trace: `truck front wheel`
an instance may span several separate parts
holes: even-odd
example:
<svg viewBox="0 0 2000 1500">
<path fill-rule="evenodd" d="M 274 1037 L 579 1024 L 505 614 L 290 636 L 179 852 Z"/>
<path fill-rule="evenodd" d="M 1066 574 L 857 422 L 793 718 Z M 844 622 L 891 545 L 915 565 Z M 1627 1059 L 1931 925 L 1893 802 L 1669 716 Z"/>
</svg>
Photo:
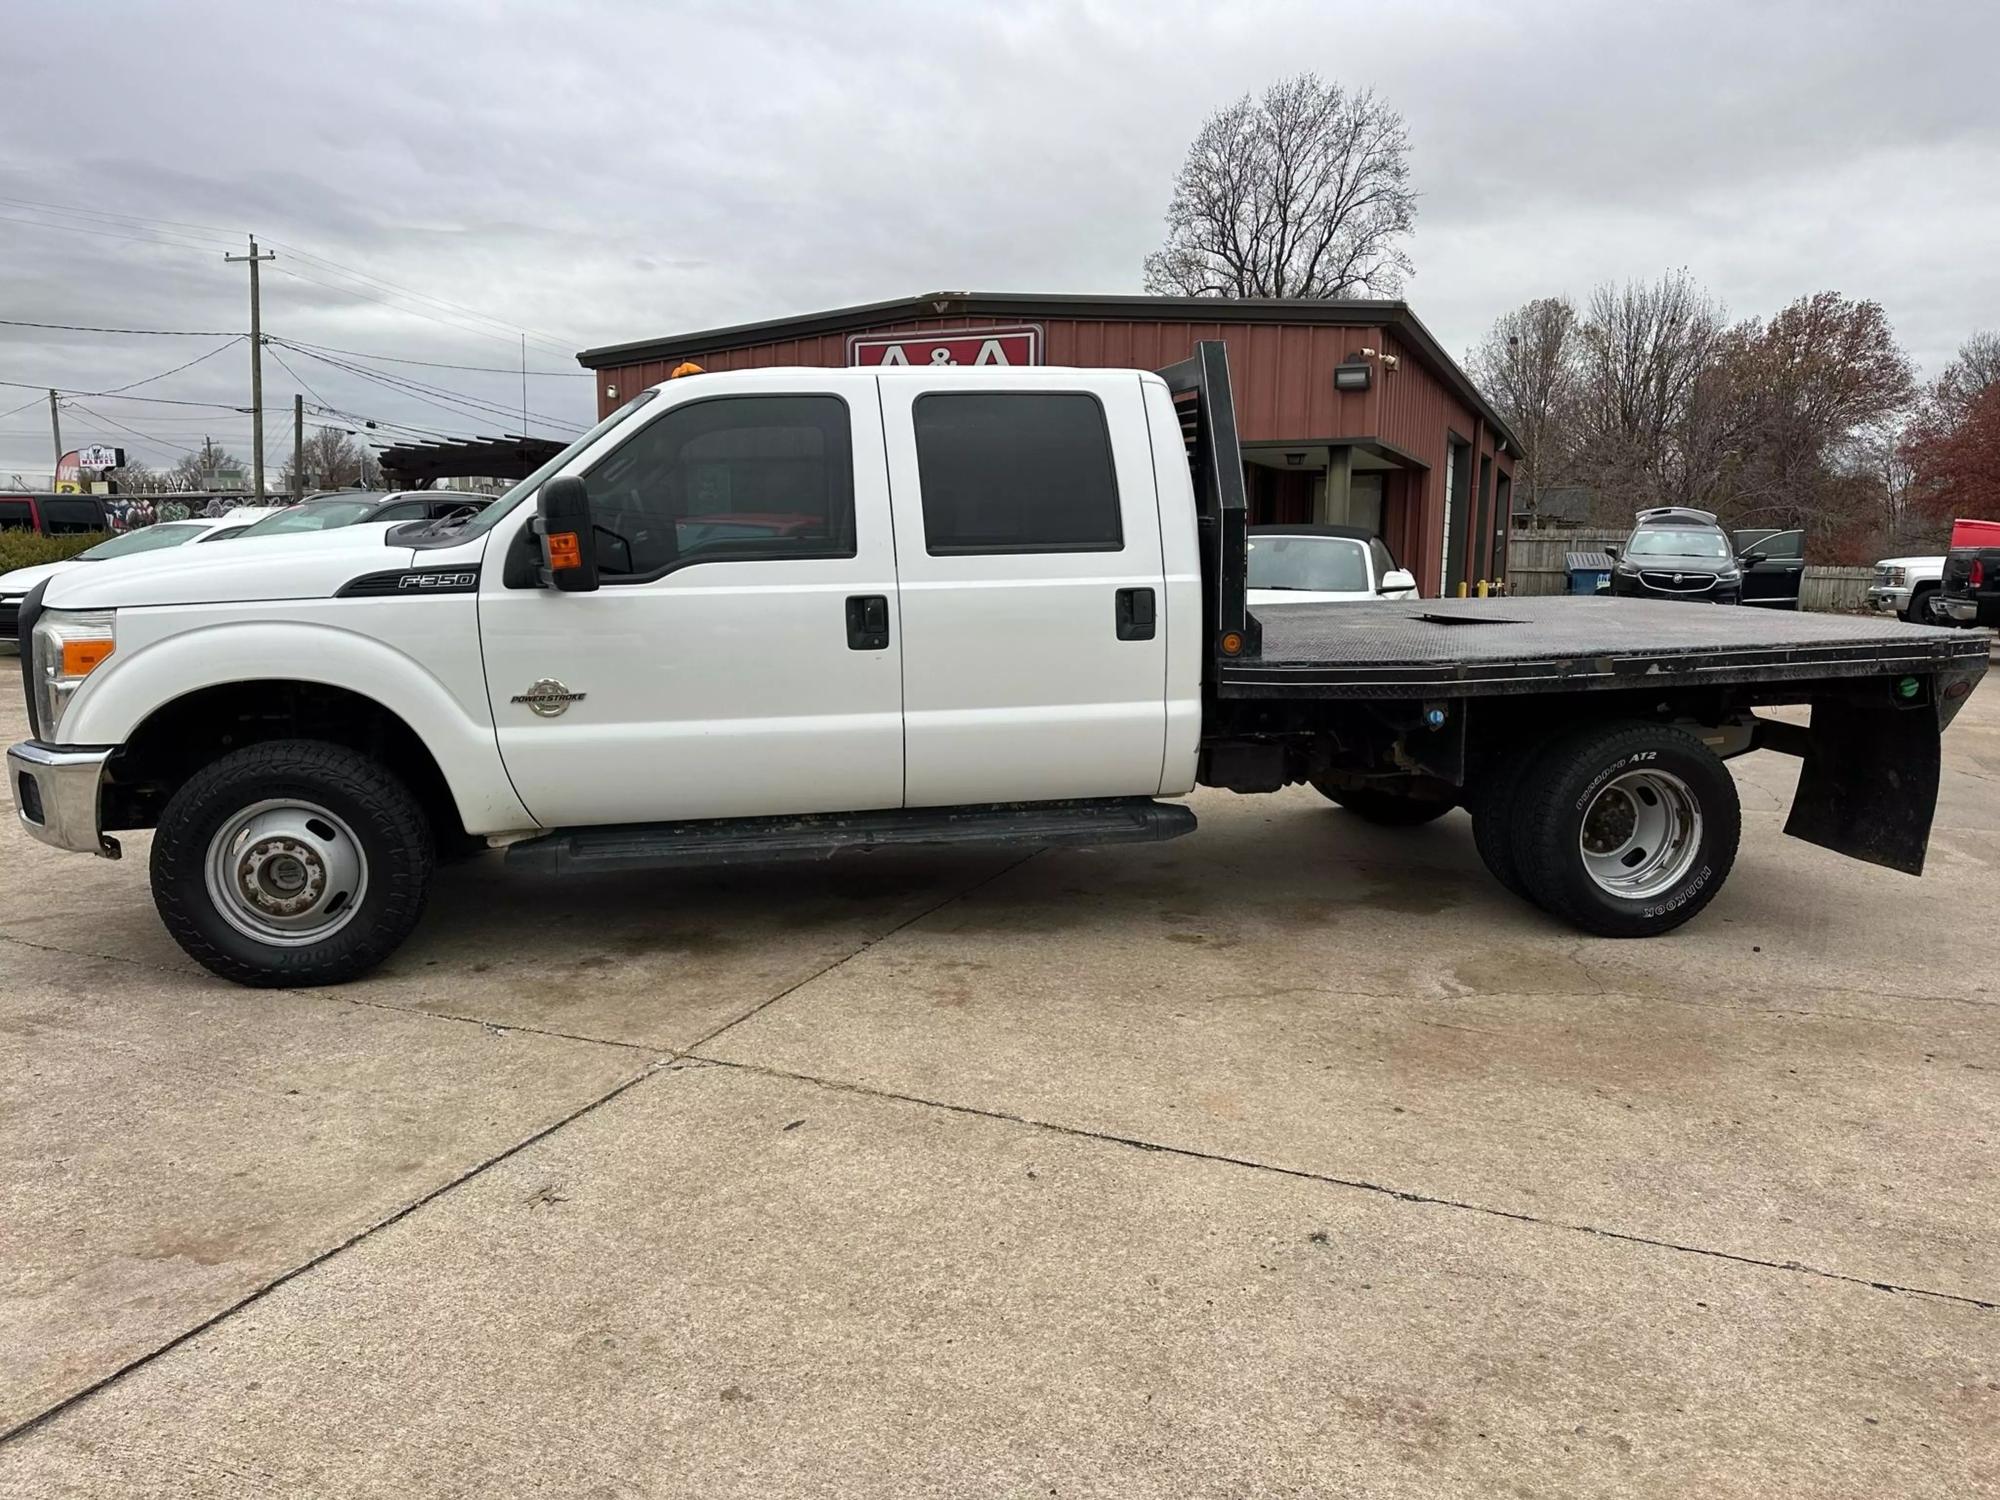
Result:
<svg viewBox="0 0 2000 1500">
<path fill-rule="evenodd" d="M 421 915 L 434 859 L 431 834 L 420 806 L 403 783 L 376 761 L 343 745 L 291 739 L 252 745 L 211 763 L 178 789 L 161 816 L 152 847 L 151 880 L 156 905 L 170 934 L 191 957 L 219 976 L 251 986 L 315 986 L 349 981 L 376 967 L 404 941 Z"/>
<path fill-rule="evenodd" d="M 1698 914 L 1715 895 L 1732 867 L 1740 834 L 1740 807 L 1734 780 L 1720 759 L 1693 735 L 1671 726 L 1632 721 L 1584 727 L 1559 740 L 1536 759 L 1516 798 L 1512 828 L 1515 869 L 1533 899 L 1548 911 L 1589 932 L 1608 937 L 1648 937 L 1669 931 Z"/>
</svg>

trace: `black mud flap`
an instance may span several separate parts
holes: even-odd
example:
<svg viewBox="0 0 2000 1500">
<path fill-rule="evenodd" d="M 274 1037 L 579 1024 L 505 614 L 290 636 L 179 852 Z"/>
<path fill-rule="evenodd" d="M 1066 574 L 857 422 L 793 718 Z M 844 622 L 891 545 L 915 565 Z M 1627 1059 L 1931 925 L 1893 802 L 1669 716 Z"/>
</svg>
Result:
<svg viewBox="0 0 2000 1500">
<path fill-rule="evenodd" d="M 1914 875 L 1922 874 L 1939 789 L 1941 768 L 1941 713 L 1928 680 L 1921 680 L 1924 690 L 1916 701 L 1898 702 L 1889 694 L 1817 699 L 1812 706 L 1810 727 L 1794 741 L 1805 759 L 1785 831 L 1790 835 L 1848 856 Z"/>
</svg>

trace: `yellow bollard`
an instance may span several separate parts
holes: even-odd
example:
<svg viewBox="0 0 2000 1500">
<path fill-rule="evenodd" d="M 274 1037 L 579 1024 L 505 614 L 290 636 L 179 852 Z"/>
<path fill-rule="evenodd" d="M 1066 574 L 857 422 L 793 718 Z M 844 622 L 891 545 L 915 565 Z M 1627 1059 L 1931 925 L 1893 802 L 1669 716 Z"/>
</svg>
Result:
<svg viewBox="0 0 2000 1500">
<path fill-rule="evenodd" d="M 1467 586 L 1464 581 L 1460 581 L 1455 587 L 1455 596 L 1462 599 L 1467 597 Z"/>
<path fill-rule="evenodd" d="M 1478 581 L 1476 592 L 1479 599 L 1486 599 L 1489 595 L 1489 584 L 1488 580 L 1482 579 Z"/>
</svg>

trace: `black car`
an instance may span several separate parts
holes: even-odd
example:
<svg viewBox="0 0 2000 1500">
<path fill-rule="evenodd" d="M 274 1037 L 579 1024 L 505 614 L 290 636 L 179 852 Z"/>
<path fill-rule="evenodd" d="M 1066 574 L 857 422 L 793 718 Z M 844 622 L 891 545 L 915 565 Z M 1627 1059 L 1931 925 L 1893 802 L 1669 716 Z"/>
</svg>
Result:
<svg viewBox="0 0 2000 1500">
<path fill-rule="evenodd" d="M 1654 598 L 1735 605 L 1743 601 L 1745 567 L 1764 561 L 1761 554 L 1753 552 L 1740 559 L 1731 540 L 1712 513 L 1681 507 L 1662 507 L 1638 512 L 1636 527 L 1622 546 L 1606 548 L 1614 560 L 1609 591 L 1613 596 Z"/>
</svg>

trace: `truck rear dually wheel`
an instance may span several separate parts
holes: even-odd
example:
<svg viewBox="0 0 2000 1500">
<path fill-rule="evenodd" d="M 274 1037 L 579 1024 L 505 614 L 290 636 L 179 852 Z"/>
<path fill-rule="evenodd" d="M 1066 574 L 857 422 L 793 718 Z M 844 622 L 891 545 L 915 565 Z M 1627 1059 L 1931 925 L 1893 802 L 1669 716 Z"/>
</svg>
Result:
<svg viewBox="0 0 2000 1500">
<path fill-rule="evenodd" d="M 1511 841 L 1515 868 L 1527 892 L 1544 909 L 1591 933 L 1613 937 L 1646 937 L 1669 931 L 1695 916 L 1714 896 L 1732 867 L 1740 834 L 1740 806 L 1734 781 L 1723 762 L 1694 736 L 1673 726 L 1627 721 L 1582 727 L 1550 745 L 1529 767 L 1514 801 Z"/>
<path fill-rule="evenodd" d="M 422 912 L 434 859 L 430 827 L 411 792 L 382 765 L 357 751 L 323 741 L 289 740 L 253 745 L 224 756 L 190 778 L 166 805 L 153 840 L 151 877 L 156 906 L 171 935 L 191 957 L 222 977 L 253 986 L 324 985 L 356 978 L 378 965 L 408 936 Z"/>
</svg>

